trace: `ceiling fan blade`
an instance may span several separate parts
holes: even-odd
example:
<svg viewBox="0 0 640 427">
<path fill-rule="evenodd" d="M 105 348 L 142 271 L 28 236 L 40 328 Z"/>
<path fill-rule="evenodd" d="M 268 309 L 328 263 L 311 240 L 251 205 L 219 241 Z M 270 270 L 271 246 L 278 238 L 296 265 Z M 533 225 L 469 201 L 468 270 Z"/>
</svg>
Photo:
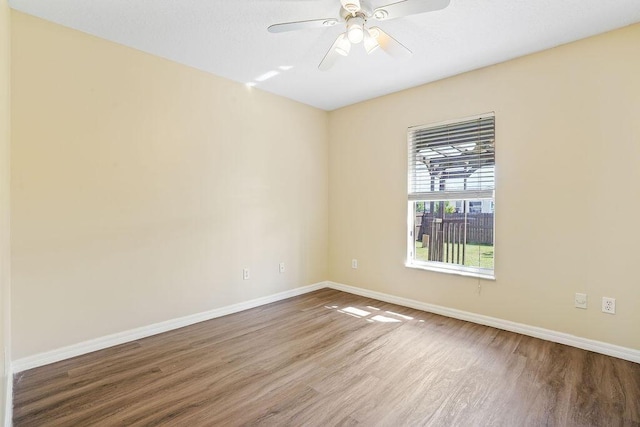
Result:
<svg viewBox="0 0 640 427">
<path fill-rule="evenodd" d="M 378 27 L 370 27 L 370 32 L 377 41 L 381 49 L 391 56 L 398 58 L 406 58 L 411 56 L 412 52 L 407 48 L 395 39 L 383 31 Z"/>
<path fill-rule="evenodd" d="M 373 12 L 372 18 L 382 21 L 417 14 L 434 11 L 446 8 L 450 4 L 450 0 L 405 0 L 399 2 L 390 4 L 376 8 Z"/>
<path fill-rule="evenodd" d="M 325 19 L 320 19 L 314 20 L 300 21 L 285 23 L 275 24 L 268 27 L 268 31 L 272 33 L 277 33 L 301 30 L 306 29 L 320 28 L 324 28 L 332 26 L 338 23 L 338 20 L 334 18 L 329 18 Z"/>
<path fill-rule="evenodd" d="M 350 44 L 346 36 L 346 33 L 341 33 L 337 38 L 328 51 L 323 59 L 317 67 L 322 71 L 327 71 L 334 65 L 336 61 L 340 56 L 344 56 L 348 55 L 350 48 Z"/>
</svg>

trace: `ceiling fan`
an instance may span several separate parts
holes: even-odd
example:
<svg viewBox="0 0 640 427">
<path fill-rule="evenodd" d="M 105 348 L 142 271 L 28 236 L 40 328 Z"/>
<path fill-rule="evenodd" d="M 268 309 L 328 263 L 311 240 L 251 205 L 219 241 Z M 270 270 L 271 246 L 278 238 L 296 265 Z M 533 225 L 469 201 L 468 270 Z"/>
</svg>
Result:
<svg viewBox="0 0 640 427">
<path fill-rule="evenodd" d="M 410 56 L 412 52 L 402 44 L 378 27 L 368 27 L 366 23 L 370 20 L 383 21 L 443 9 L 449 5 L 450 0 L 405 0 L 372 9 L 366 0 L 340 0 L 341 4 L 338 18 L 328 18 L 275 24 L 268 27 L 268 32 L 277 33 L 308 29 L 330 27 L 344 21 L 347 30 L 339 35 L 319 65 L 319 69 L 325 71 L 332 67 L 339 57 L 348 55 L 352 44 L 358 44 L 362 42 L 367 54 L 371 54 L 379 47 L 388 54 L 394 57 Z"/>
</svg>

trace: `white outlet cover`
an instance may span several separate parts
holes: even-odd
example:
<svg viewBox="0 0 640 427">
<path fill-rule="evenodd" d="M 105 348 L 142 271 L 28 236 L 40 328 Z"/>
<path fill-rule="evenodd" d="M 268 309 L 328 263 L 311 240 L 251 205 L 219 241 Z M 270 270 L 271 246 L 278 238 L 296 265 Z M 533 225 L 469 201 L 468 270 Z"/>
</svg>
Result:
<svg viewBox="0 0 640 427">
<path fill-rule="evenodd" d="M 602 312 L 610 314 L 615 314 L 615 298 L 606 297 L 602 297 Z"/>
<path fill-rule="evenodd" d="M 576 293 L 575 295 L 575 299 L 574 303 L 576 308 L 586 309 L 587 307 L 587 294 L 581 293 Z"/>
</svg>

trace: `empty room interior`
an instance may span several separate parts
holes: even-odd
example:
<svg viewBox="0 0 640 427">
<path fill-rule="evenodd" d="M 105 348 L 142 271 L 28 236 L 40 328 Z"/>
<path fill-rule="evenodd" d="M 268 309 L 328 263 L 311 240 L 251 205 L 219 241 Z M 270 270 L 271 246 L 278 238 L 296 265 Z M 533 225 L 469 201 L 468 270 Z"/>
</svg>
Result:
<svg viewBox="0 0 640 427">
<path fill-rule="evenodd" d="M 640 229 L 636 215 L 640 206 L 640 4 L 637 0 L 499 1 L 446 0 L 178 1 L 131 2 L 63 0 L 0 0 L 0 330 L 3 373 L 1 411 L 4 426 L 175 425 L 294 425 L 571 426 L 640 425 Z"/>
</svg>

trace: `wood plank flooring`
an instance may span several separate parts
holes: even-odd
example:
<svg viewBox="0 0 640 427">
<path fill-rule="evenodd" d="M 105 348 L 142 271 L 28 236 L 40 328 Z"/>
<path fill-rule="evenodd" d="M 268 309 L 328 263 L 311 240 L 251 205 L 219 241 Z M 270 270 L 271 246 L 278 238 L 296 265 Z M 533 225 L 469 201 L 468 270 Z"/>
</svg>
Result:
<svg viewBox="0 0 640 427">
<path fill-rule="evenodd" d="M 640 365 L 578 349 L 328 289 L 322 290 L 17 374 L 14 380 L 14 426 L 234 426 L 238 425 L 311 426 L 420 426 L 640 426 Z"/>
</svg>

